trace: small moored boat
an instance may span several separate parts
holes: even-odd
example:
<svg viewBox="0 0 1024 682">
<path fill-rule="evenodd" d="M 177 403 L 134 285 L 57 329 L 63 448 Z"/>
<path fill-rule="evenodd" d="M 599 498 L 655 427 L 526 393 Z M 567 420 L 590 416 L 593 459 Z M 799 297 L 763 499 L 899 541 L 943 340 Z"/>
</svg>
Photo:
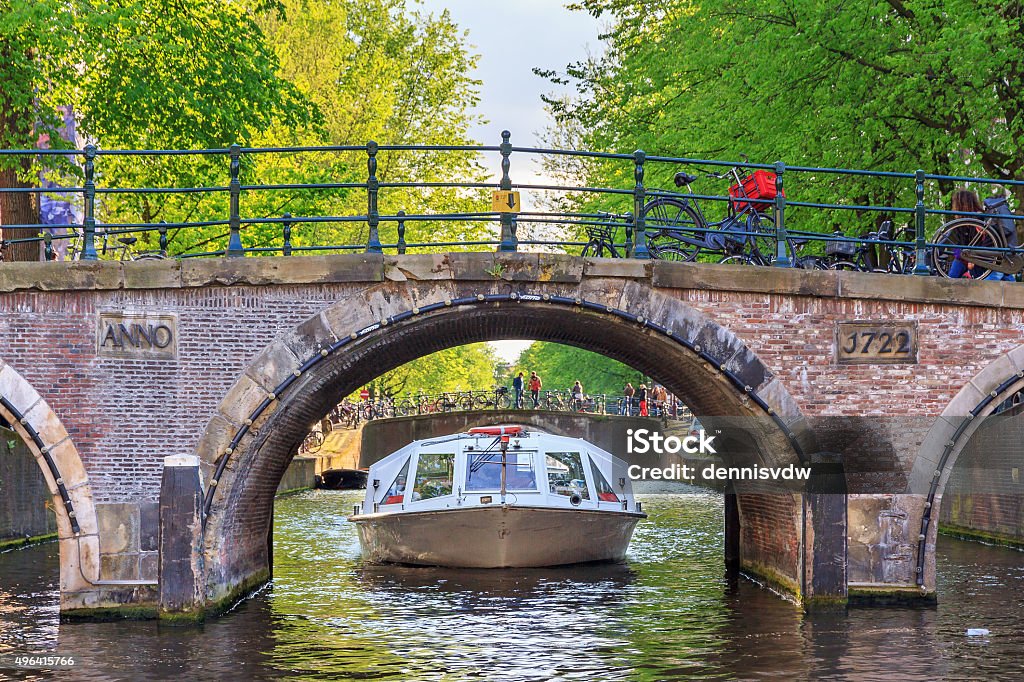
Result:
<svg viewBox="0 0 1024 682">
<path fill-rule="evenodd" d="M 370 466 L 366 497 L 348 520 L 356 524 L 364 554 L 370 562 L 483 568 L 548 566 L 623 559 L 637 521 L 646 517 L 633 496 L 624 461 L 582 439 L 558 436 L 518 426 L 496 426 L 472 429 L 466 433 L 414 442 Z"/>
</svg>

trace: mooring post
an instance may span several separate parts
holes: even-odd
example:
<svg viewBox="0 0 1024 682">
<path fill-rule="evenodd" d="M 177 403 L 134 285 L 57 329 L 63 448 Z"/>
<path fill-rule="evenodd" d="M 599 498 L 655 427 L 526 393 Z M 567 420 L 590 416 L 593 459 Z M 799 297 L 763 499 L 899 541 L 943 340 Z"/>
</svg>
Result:
<svg viewBox="0 0 1024 682">
<path fill-rule="evenodd" d="M 189 455 L 165 457 L 159 503 L 159 589 L 161 618 L 191 621 L 202 620 L 204 602 L 202 529 L 202 511 L 203 495 L 198 457 Z"/>
</svg>

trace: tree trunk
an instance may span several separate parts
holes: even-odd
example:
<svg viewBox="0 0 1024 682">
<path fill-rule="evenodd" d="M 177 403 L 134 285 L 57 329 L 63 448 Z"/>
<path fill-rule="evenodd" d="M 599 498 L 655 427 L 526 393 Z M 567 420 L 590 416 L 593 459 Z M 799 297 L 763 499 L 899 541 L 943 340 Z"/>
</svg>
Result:
<svg viewBox="0 0 1024 682">
<path fill-rule="evenodd" d="M 0 224 L 4 241 L 38 236 L 38 228 L 6 229 L 5 225 L 26 224 L 39 224 L 38 199 L 37 194 L 0 192 Z M 11 100 L 0 89 L 0 139 L 10 142 L 21 141 L 24 146 L 29 146 L 34 123 L 32 110 L 12 104 Z M 18 170 L 23 170 L 22 177 L 27 177 L 26 171 L 30 168 L 31 158 L 7 158 L 0 160 L 0 188 L 16 188 L 34 186 L 18 180 Z M 38 242 L 28 242 L 4 246 L 2 256 L 4 261 L 40 261 L 40 248 Z M 7 57 L 9 49 L 2 49 L 0 55 Z M 11 145 L 15 148 L 20 145 Z"/>
<path fill-rule="evenodd" d="M 8 229 L 6 225 L 23 224 L 37 224 L 39 221 L 37 195 L 29 193 L 15 193 L 1 192 L 0 197 L 0 224 L 4 241 L 38 236 L 38 228 Z M 38 242 L 25 242 L 14 244 L 5 244 L 2 255 L 4 262 L 21 261 L 40 261 L 40 247 Z M 0 169 L 0 187 L 8 188 L 32 186 L 18 180 L 16 170 L 12 168 Z"/>
</svg>

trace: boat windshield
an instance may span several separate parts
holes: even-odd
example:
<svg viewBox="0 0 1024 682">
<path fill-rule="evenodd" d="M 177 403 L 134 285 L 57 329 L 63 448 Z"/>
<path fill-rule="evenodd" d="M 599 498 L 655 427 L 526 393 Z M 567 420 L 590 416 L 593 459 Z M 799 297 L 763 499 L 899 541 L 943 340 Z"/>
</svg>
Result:
<svg viewBox="0 0 1024 682">
<path fill-rule="evenodd" d="M 453 490 L 454 453 L 419 453 L 412 500 L 422 500 L 451 495 Z"/>
<path fill-rule="evenodd" d="M 467 462 L 466 491 L 497 490 L 501 488 L 502 455 L 499 451 L 485 452 L 468 454 Z M 506 489 L 517 491 L 537 491 L 537 484 L 533 458 L 535 453 L 531 452 L 516 451 L 507 453 L 506 482 Z"/>
<path fill-rule="evenodd" d="M 597 491 L 597 496 L 599 501 L 612 502 L 618 502 L 620 501 L 614 490 L 603 475 L 593 457 L 590 457 L 590 461 L 593 481 Z"/>
<path fill-rule="evenodd" d="M 546 457 L 546 464 L 548 483 L 550 493 L 570 497 L 575 494 L 580 496 L 584 500 L 589 500 L 590 496 L 583 467 L 581 454 L 577 452 L 547 452 Z"/>
<path fill-rule="evenodd" d="M 395 480 L 383 497 L 381 503 L 386 505 L 391 504 L 401 504 L 404 498 L 409 469 L 409 459 L 407 459 Z"/>
</svg>

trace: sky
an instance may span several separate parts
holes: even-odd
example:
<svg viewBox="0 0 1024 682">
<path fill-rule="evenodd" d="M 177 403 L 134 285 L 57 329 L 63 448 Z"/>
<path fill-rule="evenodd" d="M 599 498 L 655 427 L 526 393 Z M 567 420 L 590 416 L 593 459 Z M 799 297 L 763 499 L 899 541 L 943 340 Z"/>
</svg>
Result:
<svg viewBox="0 0 1024 682">
<path fill-rule="evenodd" d="M 410 0 L 408 6 L 413 9 L 417 4 L 428 12 L 438 14 L 447 9 L 456 24 L 469 32 L 467 42 L 480 58 L 474 77 L 482 82 L 479 103 L 475 112 L 488 121 L 470 130 L 470 135 L 486 146 L 501 144 L 501 130 L 510 130 L 512 144 L 518 146 L 540 146 L 540 134 L 550 122 L 540 95 L 560 92 L 550 82 L 534 74 L 532 69 L 536 67 L 564 72 L 566 65 L 602 51 L 598 36 L 602 24 L 585 12 L 566 10 L 561 0 L 421 0 L 417 3 Z M 513 154 L 510 174 L 515 182 L 526 183 L 541 179 L 538 166 L 517 164 Z M 492 344 L 502 359 L 511 363 L 530 342 L 526 341 L 500 341 Z M 530 210 L 529 197 L 523 195 L 523 210 Z M 500 176 L 500 168 L 495 168 L 495 180 Z"/>
</svg>

